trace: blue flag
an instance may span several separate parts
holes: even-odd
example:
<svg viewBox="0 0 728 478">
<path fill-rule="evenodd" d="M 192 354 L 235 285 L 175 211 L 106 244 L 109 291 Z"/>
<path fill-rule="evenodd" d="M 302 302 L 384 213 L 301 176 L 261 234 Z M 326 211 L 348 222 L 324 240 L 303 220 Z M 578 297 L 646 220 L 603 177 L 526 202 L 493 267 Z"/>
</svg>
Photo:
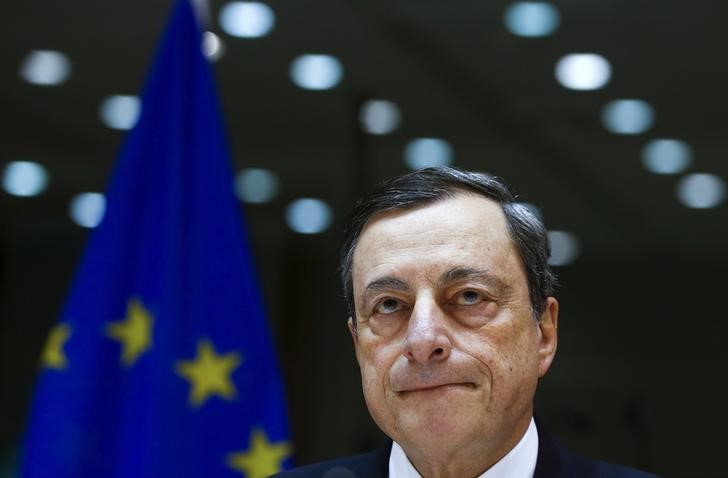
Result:
<svg viewBox="0 0 728 478">
<path fill-rule="evenodd" d="M 51 331 L 41 359 L 41 370 L 30 413 L 20 473 L 27 478 L 103 478 L 266 477 L 290 464 L 291 449 L 285 413 L 283 390 L 238 203 L 234 195 L 231 166 L 210 67 L 201 52 L 201 33 L 188 0 L 177 0 L 143 94 L 141 118 L 126 139 L 109 185 L 105 217 L 91 236 L 58 324 Z"/>
</svg>

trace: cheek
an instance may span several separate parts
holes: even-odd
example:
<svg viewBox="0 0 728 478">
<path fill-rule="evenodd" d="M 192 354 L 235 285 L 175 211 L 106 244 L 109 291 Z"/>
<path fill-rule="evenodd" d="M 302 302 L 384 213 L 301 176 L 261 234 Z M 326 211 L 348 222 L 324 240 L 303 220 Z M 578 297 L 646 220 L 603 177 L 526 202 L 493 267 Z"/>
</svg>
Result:
<svg viewBox="0 0 728 478">
<path fill-rule="evenodd" d="M 378 384 L 382 382 L 382 377 L 378 373 L 378 369 L 375 364 L 370 363 L 366 363 L 361 366 L 362 385 L 365 395 L 368 395 L 377 391 L 380 387 Z"/>
<path fill-rule="evenodd" d="M 360 340 L 360 346 L 358 352 L 358 356 L 362 379 L 362 384 L 366 393 L 381 393 L 387 382 L 387 375 L 396 357 L 396 353 L 392 347 L 375 340 Z"/>
<path fill-rule="evenodd" d="M 394 424 L 396 421 L 389 407 L 388 396 L 389 372 L 392 363 L 388 356 L 383 354 L 370 354 L 362 355 L 360 362 L 360 366 L 362 381 L 362 388 L 365 401 L 370 414 L 377 425 L 388 434 L 393 434 L 395 428 Z"/>
<path fill-rule="evenodd" d="M 538 357 L 538 345 L 535 332 L 526 328 L 515 328 L 508 333 L 493 337 L 493 353 L 491 357 L 490 369 L 493 375 L 493 393 L 507 400 L 511 400 L 518 396 L 533 395 L 537 381 L 539 364 Z"/>
<path fill-rule="evenodd" d="M 467 336 L 463 344 L 464 349 L 471 351 L 471 355 L 477 359 L 487 371 L 491 381 L 495 383 L 501 383 L 528 377 L 538 371 L 538 344 L 536 338 L 535 329 L 531 330 L 526 327 L 518 327 L 510 324 L 503 326 L 497 325 L 487 326 Z"/>
</svg>

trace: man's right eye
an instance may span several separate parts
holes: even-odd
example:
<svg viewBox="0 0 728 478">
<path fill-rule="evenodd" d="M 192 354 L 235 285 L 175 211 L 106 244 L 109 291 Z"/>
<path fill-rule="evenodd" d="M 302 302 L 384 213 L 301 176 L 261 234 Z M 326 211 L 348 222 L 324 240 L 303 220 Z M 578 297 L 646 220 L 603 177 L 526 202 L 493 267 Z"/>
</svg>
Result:
<svg viewBox="0 0 728 478">
<path fill-rule="evenodd" d="M 377 305 L 375 309 L 375 313 L 380 314 L 388 315 L 396 312 L 402 308 L 402 304 L 398 299 L 388 298 L 383 300 Z"/>
</svg>

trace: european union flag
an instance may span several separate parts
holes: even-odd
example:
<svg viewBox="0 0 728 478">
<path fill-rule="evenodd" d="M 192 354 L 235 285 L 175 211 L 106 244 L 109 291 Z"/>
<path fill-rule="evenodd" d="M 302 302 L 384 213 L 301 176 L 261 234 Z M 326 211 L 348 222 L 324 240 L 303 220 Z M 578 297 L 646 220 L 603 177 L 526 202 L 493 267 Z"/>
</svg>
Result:
<svg viewBox="0 0 728 478">
<path fill-rule="evenodd" d="M 233 192 L 231 167 L 210 67 L 201 52 L 201 33 L 188 0 L 178 0 L 174 8 L 144 92 L 140 119 L 125 141 L 108 189 L 106 215 L 91 237 L 58 324 L 50 334 L 41 361 L 42 368 L 29 419 L 21 468 L 21 475 L 28 478 L 94 477 L 101 478 L 266 477 L 289 464 L 290 449 L 282 387 L 238 204 Z"/>
</svg>

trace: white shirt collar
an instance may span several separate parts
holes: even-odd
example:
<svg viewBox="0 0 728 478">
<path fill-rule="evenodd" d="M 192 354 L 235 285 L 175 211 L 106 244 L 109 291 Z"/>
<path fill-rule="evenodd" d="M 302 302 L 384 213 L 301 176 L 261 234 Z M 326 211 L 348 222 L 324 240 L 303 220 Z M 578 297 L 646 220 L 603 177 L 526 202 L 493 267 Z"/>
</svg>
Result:
<svg viewBox="0 0 728 478">
<path fill-rule="evenodd" d="M 518 443 L 502 458 L 477 478 L 532 478 L 535 470 L 538 453 L 538 435 L 533 417 L 526 432 Z M 422 478 L 407 457 L 404 451 L 399 444 L 393 441 L 389 462 L 389 478 Z"/>
</svg>

